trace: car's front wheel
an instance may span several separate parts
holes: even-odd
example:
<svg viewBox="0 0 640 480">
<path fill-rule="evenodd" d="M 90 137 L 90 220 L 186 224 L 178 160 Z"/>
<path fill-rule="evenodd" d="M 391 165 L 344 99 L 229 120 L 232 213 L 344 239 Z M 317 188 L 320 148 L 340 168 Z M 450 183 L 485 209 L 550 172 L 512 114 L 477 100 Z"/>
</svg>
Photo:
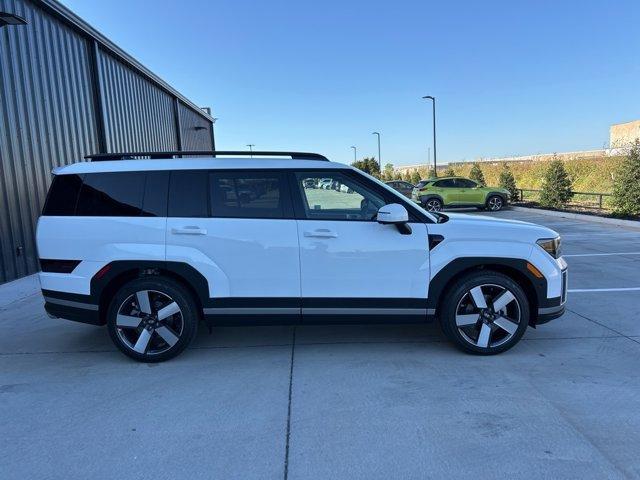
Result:
<svg viewBox="0 0 640 480">
<path fill-rule="evenodd" d="M 440 308 L 439 317 L 440 323 L 446 336 L 464 351 L 477 354 L 488 355 L 500 353 L 514 346 L 520 339 L 527 328 L 530 316 L 529 302 L 522 288 L 512 278 L 497 272 L 489 272 L 478 271 L 469 274 L 459 279 L 449 290 Z"/>
<path fill-rule="evenodd" d="M 486 205 L 486 209 L 490 211 L 498 211 L 503 209 L 504 205 L 504 201 L 502 197 L 498 195 L 491 195 L 487 200 Z"/>
<path fill-rule="evenodd" d="M 439 199 L 435 198 L 431 198 L 424 201 L 422 201 L 422 205 L 427 211 L 434 212 L 438 212 L 442 210 L 443 205 L 441 201 Z"/>
<path fill-rule="evenodd" d="M 180 284 L 170 279 L 162 277 L 148 277 L 133 280 L 121 287 L 116 294 L 110 304 L 107 315 L 107 324 L 110 335 L 114 343 L 125 355 L 142 362 L 159 362 L 175 357 L 184 350 L 195 336 L 199 317 L 196 304 L 191 294 Z"/>
</svg>

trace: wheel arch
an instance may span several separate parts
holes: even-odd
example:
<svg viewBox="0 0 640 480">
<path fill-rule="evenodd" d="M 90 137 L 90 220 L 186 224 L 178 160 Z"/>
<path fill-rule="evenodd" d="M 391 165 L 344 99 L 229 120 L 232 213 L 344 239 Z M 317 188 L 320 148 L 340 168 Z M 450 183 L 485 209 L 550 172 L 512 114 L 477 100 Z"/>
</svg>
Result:
<svg viewBox="0 0 640 480">
<path fill-rule="evenodd" d="M 421 196 L 420 197 L 420 204 L 424 206 L 425 203 L 429 200 L 434 198 L 440 201 L 444 207 L 445 203 L 444 200 L 442 196 L 438 194 L 426 194 Z"/>
<path fill-rule="evenodd" d="M 190 265 L 179 262 L 145 261 L 118 261 L 110 263 L 101 269 L 91 280 L 91 296 L 99 307 L 99 315 L 101 324 L 106 324 L 106 314 L 109 303 L 119 288 L 133 279 L 146 277 L 161 276 L 169 278 L 177 282 L 187 289 L 193 296 L 200 311 L 207 302 L 209 297 L 208 283 L 205 277 Z M 104 274 L 100 275 L 104 270 Z"/>
<path fill-rule="evenodd" d="M 506 205 L 507 201 L 507 195 L 502 192 L 494 191 L 490 191 L 486 194 L 485 199 L 485 204 L 487 203 L 489 199 L 493 196 L 497 196 L 501 197 L 503 201 Z"/>
<path fill-rule="evenodd" d="M 530 304 L 531 317 L 528 324 L 535 326 L 537 319 L 538 306 L 546 297 L 547 284 L 546 279 L 539 279 L 533 276 L 527 268 L 527 260 L 520 259 L 495 257 L 467 257 L 455 259 L 438 272 L 429 283 L 428 298 L 428 307 L 434 309 L 436 316 L 441 308 L 445 292 L 461 277 L 473 272 L 491 271 L 501 273 L 512 279 L 522 287 Z"/>
</svg>

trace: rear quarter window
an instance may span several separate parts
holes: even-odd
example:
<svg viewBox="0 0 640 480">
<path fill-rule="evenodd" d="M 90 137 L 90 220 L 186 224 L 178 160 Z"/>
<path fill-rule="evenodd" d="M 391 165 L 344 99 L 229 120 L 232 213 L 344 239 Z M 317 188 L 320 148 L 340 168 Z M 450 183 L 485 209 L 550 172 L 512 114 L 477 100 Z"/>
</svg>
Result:
<svg viewBox="0 0 640 480">
<path fill-rule="evenodd" d="M 76 209 L 76 216 L 137 216 L 141 214 L 145 186 L 146 172 L 103 172 L 97 173 L 85 174 Z"/>
<path fill-rule="evenodd" d="M 53 179 L 42 214 L 45 216 L 74 216 L 78 197 L 82 184 L 82 177 L 79 175 L 56 175 Z"/>
</svg>

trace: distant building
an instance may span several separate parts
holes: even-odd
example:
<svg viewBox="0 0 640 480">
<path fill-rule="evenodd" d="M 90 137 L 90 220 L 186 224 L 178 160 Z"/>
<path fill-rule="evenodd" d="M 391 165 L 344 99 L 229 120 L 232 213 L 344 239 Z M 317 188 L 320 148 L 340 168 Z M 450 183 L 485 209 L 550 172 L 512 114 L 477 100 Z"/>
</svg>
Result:
<svg viewBox="0 0 640 480">
<path fill-rule="evenodd" d="M 636 120 L 630 122 L 615 124 L 610 127 L 610 148 L 618 148 L 623 147 L 640 139 L 640 120 Z"/>
<path fill-rule="evenodd" d="M 559 152 L 518 156 L 479 158 L 473 161 L 493 163 L 491 162 L 518 162 L 545 161 L 555 157 L 565 160 L 569 160 L 591 158 L 597 158 L 607 156 L 624 155 L 626 146 L 640 138 L 640 120 L 635 120 L 630 122 L 615 124 L 610 127 L 610 147 L 606 149 L 587 150 L 567 152 Z M 397 166 L 396 170 L 403 174 L 417 170 L 427 170 L 432 167 L 426 164 L 413 164 L 415 165 Z M 459 165 L 472 162 L 472 161 L 449 161 L 447 165 Z M 438 170 L 446 168 L 447 164 L 438 164 Z"/>
</svg>

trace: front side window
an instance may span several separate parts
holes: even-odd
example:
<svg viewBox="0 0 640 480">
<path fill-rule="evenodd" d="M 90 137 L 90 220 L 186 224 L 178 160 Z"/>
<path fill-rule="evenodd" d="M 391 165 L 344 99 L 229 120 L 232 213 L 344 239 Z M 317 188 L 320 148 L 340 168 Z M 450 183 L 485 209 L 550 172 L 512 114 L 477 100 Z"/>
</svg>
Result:
<svg viewBox="0 0 640 480">
<path fill-rule="evenodd" d="M 227 172 L 210 172 L 210 185 L 209 189 L 212 217 L 235 218 L 285 218 L 285 203 L 287 199 L 284 176 L 279 173 Z"/>
<path fill-rule="evenodd" d="M 384 199 L 378 194 L 368 189 L 350 177 L 339 172 L 300 172 L 295 175 L 301 193 L 305 215 L 307 219 L 327 220 L 355 220 L 366 221 L 375 220 L 378 209 L 385 205 Z"/>
<path fill-rule="evenodd" d="M 456 179 L 456 183 L 459 188 L 473 188 L 477 187 L 477 185 L 474 181 L 466 179 Z"/>
</svg>

